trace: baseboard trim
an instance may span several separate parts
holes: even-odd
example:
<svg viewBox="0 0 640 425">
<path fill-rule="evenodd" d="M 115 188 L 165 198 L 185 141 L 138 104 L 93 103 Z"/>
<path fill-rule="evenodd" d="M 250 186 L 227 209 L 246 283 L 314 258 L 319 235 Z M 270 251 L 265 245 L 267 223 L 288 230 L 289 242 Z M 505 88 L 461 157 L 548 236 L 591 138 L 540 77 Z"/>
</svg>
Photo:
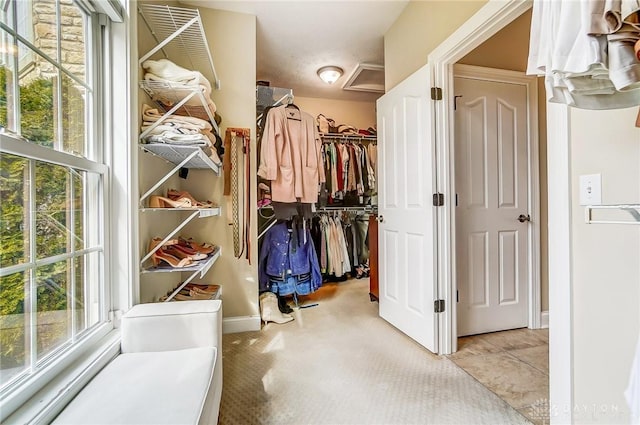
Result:
<svg viewBox="0 0 640 425">
<path fill-rule="evenodd" d="M 541 320 L 540 324 L 541 328 L 549 328 L 549 311 L 544 311 L 542 312 L 541 313 Z"/>
<path fill-rule="evenodd" d="M 235 333 L 251 331 L 259 331 L 261 328 L 261 321 L 260 316 L 239 316 L 235 317 L 229 317 L 223 319 L 223 334 L 231 333 Z"/>
</svg>

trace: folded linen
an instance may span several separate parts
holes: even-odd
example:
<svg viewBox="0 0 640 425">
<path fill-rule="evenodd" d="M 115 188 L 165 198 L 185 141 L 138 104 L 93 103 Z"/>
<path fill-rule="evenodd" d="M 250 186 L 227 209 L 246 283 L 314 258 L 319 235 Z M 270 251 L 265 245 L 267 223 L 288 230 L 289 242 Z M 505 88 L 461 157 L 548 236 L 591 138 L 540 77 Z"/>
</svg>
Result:
<svg viewBox="0 0 640 425">
<path fill-rule="evenodd" d="M 204 86 L 208 96 L 210 96 L 211 90 L 211 86 L 209 82 L 200 72 L 189 70 L 178 65 L 167 59 L 162 58 L 158 60 L 148 60 L 143 63 L 142 66 L 146 71 L 162 79 L 192 85 L 198 84 Z"/>
<path fill-rule="evenodd" d="M 179 145 L 199 146 L 203 146 L 210 147 L 210 141 L 204 136 L 200 134 L 188 135 L 177 134 L 169 132 L 165 132 L 160 134 L 153 134 L 146 137 L 145 140 L 148 143 L 161 143 Z"/>
<path fill-rule="evenodd" d="M 203 130 L 211 131 L 213 128 L 211 124 L 207 120 L 191 116 L 177 115 L 173 114 L 165 118 L 163 123 L 172 122 L 188 124 Z M 162 118 L 164 114 L 157 109 L 143 103 L 142 110 L 142 117 L 143 121 L 151 123 L 156 121 Z"/>
<path fill-rule="evenodd" d="M 205 96 L 206 108 L 202 103 L 201 99 L 197 97 L 193 97 L 175 111 L 175 115 L 193 117 L 208 121 L 216 120 L 216 116 L 217 107 L 213 101 Z M 181 88 L 177 89 L 173 88 L 160 89 L 156 87 L 151 95 L 153 100 L 160 103 L 164 110 L 169 110 L 192 92 L 193 88 Z"/>
<path fill-rule="evenodd" d="M 175 123 L 164 123 L 151 128 L 151 126 L 145 123 L 141 129 L 143 132 L 150 129 L 148 135 L 157 134 L 161 134 L 165 132 L 169 132 L 177 134 L 202 134 L 199 129 L 189 128 L 188 124 L 187 126 Z"/>
<path fill-rule="evenodd" d="M 206 84 L 200 83 L 200 78 L 195 78 L 186 83 L 185 82 L 168 80 L 151 73 L 147 72 L 144 77 L 146 81 L 162 83 L 162 86 L 154 86 L 154 98 L 166 104 L 174 105 L 198 88 L 201 90 L 207 104 L 212 104 L 214 109 L 211 113 L 215 113 L 215 105 L 210 97 L 211 90 L 206 79 L 202 77 Z M 202 101 L 197 96 L 193 96 L 184 104 L 192 106 L 197 106 L 202 105 Z"/>
<path fill-rule="evenodd" d="M 205 120 L 210 120 L 209 115 L 206 110 L 208 109 L 215 121 L 215 116 L 216 106 L 213 101 L 209 100 L 206 108 L 201 105 L 191 105 L 185 104 L 176 110 L 176 114 L 193 117 L 199 118 Z M 171 103 L 163 103 L 161 100 L 160 102 L 166 109 L 170 109 L 175 104 Z"/>
</svg>

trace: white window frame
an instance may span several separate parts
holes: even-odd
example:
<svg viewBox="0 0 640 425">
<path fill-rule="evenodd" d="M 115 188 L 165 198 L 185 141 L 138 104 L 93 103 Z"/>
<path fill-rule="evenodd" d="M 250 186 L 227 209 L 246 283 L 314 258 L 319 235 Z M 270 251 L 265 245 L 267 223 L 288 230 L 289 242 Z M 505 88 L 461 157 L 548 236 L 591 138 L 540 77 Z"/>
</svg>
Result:
<svg viewBox="0 0 640 425">
<path fill-rule="evenodd" d="M 133 228 L 137 225 L 133 199 L 138 196 L 133 185 L 132 159 L 136 154 L 129 141 L 135 140 L 130 111 L 134 95 L 131 87 L 135 70 L 131 65 L 131 58 L 137 56 L 137 51 L 131 48 L 132 29 L 136 24 L 122 19 L 122 9 L 135 9 L 128 0 L 109 1 L 75 0 L 78 6 L 91 13 L 92 26 L 87 38 L 92 52 L 87 49 L 86 64 L 99 64 L 92 69 L 87 69 L 86 79 L 94 89 L 92 109 L 94 114 L 86 120 L 86 128 L 95 132 L 96 142 L 86 154 L 100 161 L 96 162 L 1 135 L 0 146 L 3 152 L 102 174 L 102 206 L 101 229 L 104 254 L 104 282 L 102 292 L 104 320 L 89 331 L 82 341 L 58 356 L 44 368 L 31 375 L 0 400 L 0 421 L 33 422 L 50 422 L 78 390 L 119 350 L 119 334 L 116 329 L 120 312 L 129 308 L 132 304 L 137 286 L 137 262 L 133 261 L 132 252 L 136 252 L 136 244 L 128 231 L 112 243 L 110 229 L 123 227 L 122 222 Z M 94 39 L 103 41 L 101 49 L 94 49 Z M 129 74 L 129 78 L 111 77 Z"/>
</svg>

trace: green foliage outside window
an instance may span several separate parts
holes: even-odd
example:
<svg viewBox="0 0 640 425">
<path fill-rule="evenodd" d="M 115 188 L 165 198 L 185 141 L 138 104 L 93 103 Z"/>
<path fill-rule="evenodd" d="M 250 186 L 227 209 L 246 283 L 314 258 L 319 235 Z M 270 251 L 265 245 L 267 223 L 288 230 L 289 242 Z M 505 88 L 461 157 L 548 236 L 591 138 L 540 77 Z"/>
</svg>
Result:
<svg viewBox="0 0 640 425">
<path fill-rule="evenodd" d="M 39 258 L 69 252 L 72 242 L 69 232 L 74 226 L 70 221 L 69 210 L 74 207 L 75 201 L 69 185 L 71 177 L 69 170 L 65 167 L 42 163 L 38 163 L 35 174 L 36 206 L 28 206 L 29 161 L 17 156 L 2 154 L 0 158 L 0 267 L 5 267 L 29 261 L 29 218 L 24 214 L 33 209 L 35 213 L 36 252 Z M 3 322 L 0 337 L 0 369 L 23 366 L 28 345 L 25 334 L 25 301 L 36 295 L 38 316 L 43 312 L 65 311 L 70 308 L 67 294 L 71 270 L 67 260 L 36 269 L 37 294 L 24 295 L 29 288 L 28 272 L 11 274 L 0 279 L 0 318 Z M 52 147 L 55 133 L 53 81 L 42 78 L 37 78 L 20 87 L 21 134 L 31 141 L 40 145 Z M 68 324 L 64 322 L 50 324 L 44 332 L 38 332 L 37 343 L 39 351 L 52 341 L 64 341 L 69 333 Z M 0 66 L 0 125 L 7 126 L 7 69 Z M 77 106 L 81 116 L 84 109 L 84 100 L 74 88 L 67 87 L 63 92 L 64 103 Z M 74 142 L 83 144 L 83 138 Z"/>
</svg>

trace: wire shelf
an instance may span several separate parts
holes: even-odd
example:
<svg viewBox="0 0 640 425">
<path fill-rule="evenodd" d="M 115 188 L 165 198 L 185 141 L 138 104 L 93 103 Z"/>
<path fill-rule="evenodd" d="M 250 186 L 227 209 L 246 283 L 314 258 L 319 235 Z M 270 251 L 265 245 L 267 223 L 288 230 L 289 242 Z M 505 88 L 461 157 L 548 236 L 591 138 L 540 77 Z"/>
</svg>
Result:
<svg viewBox="0 0 640 425">
<path fill-rule="evenodd" d="M 149 152 L 177 165 L 184 161 L 187 157 L 196 152 L 196 154 L 185 164 L 181 167 L 195 169 L 211 169 L 219 176 L 221 166 L 213 162 L 204 152 L 200 147 L 163 144 L 153 143 L 155 144 L 144 144 L 140 145 L 141 149 Z"/>
<path fill-rule="evenodd" d="M 215 104 L 211 101 L 205 98 L 203 86 L 195 85 L 188 85 L 177 82 L 150 80 L 142 80 L 138 84 L 160 108 L 166 112 L 157 122 L 159 124 L 172 114 L 194 117 L 207 121 L 212 125 L 214 133 L 219 134 L 218 126 L 215 120 Z M 199 101 L 197 105 L 189 104 L 188 101 L 195 96 Z M 144 132 L 141 137 L 146 135 Z"/>
<path fill-rule="evenodd" d="M 199 275 L 200 279 L 204 276 L 218 259 L 221 254 L 221 248 L 216 245 L 214 252 L 206 259 L 197 261 L 192 265 L 187 267 L 175 268 L 163 263 L 163 265 L 155 266 L 144 269 L 141 273 L 164 273 L 187 272 L 193 272 L 192 276 L 187 280 L 190 281 L 195 277 Z"/>
<path fill-rule="evenodd" d="M 215 216 L 221 216 L 221 207 L 213 207 L 211 208 L 141 208 L 140 211 L 143 212 L 173 211 L 195 212 L 196 211 L 199 213 L 197 218 L 203 218 Z"/>
<path fill-rule="evenodd" d="M 191 69 L 196 69 L 202 71 L 209 69 L 214 78 L 216 90 L 220 88 L 220 83 L 213 62 L 199 12 L 197 9 L 179 8 L 165 5 L 149 4 L 140 2 L 139 11 L 144 21 L 148 26 L 152 34 L 156 39 L 158 43 L 156 47 L 140 58 L 140 64 L 150 58 L 160 50 L 164 53 L 165 57 L 183 58 L 189 62 Z"/>
</svg>

